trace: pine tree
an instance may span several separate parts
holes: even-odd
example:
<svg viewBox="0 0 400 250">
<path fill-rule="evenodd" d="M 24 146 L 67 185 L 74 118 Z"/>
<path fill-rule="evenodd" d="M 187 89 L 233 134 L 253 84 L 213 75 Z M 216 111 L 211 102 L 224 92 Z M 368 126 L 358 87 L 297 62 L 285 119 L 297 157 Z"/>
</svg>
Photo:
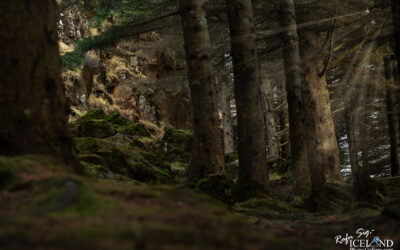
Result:
<svg viewBox="0 0 400 250">
<path fill-rule="evenodd" d="M 181 0 L 180 2 L 183 31 L 188 70 L 188 76 L 190 84 L 190 89 L 192 106 L 193 124 L 193 133 L 194 139 L 191 163 L 189 169 L 189 180 L 196 181 L 209 175 L 219 173 L 223 174 L 225 172 L 223 142 L 222 132 L 218 125 L 220 124 L 217 104 L 217 85 L 212 72 L 210 57 L 211 50 L 209 34 L 204 3 L 202 0 L 195 0 L 191 1 Z"/>
<path fill-rule="evenodd" d="M 253 10 L 251 0 L 226 0 L 227 5 L 231 42 L 231 53 L 233 60 L 234 82 L 236 104 L 237 108 L 238 130 L 239 142 L 238 146 L 239 160 L 239 186 L 252 190 L 256 190 L 260 189 L 267 190 L 269 184 L 267 166 L 265 123 L 264 111 L 264 103 L 261 96 L 261 82 L 260 73 L 255 36 L 255 29 L 253 17 Z"/>
</svg>

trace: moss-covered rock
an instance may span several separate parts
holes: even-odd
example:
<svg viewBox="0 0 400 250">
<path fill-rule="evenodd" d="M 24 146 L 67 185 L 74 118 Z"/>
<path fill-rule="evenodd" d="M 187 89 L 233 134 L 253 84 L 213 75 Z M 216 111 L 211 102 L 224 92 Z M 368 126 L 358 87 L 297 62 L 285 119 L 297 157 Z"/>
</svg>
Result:
<svg viewBox="0 0 400 250">
<path fill-rule="evenodd" d="M 117 133 L 125 134 L 133 136 L 146 137 L 151 136 L 147 129 L 144 125 L 140 123 L 132 124 L 132 122 L 124 118 L 117 112 L 113 112 L 107 115 L 101 110 L 91 110 L 81 117 L 75 121 L 72 125 L 72 129 L 75 137 L 86 137 L 103 138 L 111 136 Z"/>
<path fill-rule="evenodd" d="M 110 169 L 112 171 L 119 174 L 127 175 L 130 166 L 126 159 L 125 154 L 117 146 L 112 143 L 108 141 L 103 139 L 87 138 L 75 138 L 75 142 L 77 146 L 78 150 L 81 155 L 96 155 L 102 158 Z"/>
<path fill-rule="evenodd" d="M 79 157 L 81 161 L 89 163 L 106 167 L 108 167 L 108 165 L 106 161 L 100 156 L 96 154 L 81 154 Z"/>
<path fill-rule="evenodd" d="M 190 160 L 193 140 L 193 136 L 191 132 L 185 130 L 168 128 L 166 131 L 163 138 L 164 145 L 163 150 L 166 151 L 167 158 L 171 161 L 176 161 L 187 162 Z"/>
<path fill-rule="evenodd" d="M 97 120 L 92 119 L 94 120 L 88 120 L 77 123 L 76 122 L 73 128 L 73 132 L 76 137 L 86 137 L 101 138 L 105 138 L 116 134 L 118 132 L 113 128 L 112 124 L 109 123 L 104 120 Z"/>
<path fill-rule="evenodd" d="M 180 162 L 174 162 L 170 164 L 172 176 L 173 175 L 176 179 L 177 177 L 181 180 L 177 182 L 183 183 L 185 179 L 186 181 L 187 171 L 188 165 L 184 163 Z"/>
<path fill-rule="evenodd" d="M 140 123 L 136 123 L 134 124 L 130 124 L 119 128 L 118 131 L 123 134 L 126 134 L 134 136 L 143 137 L 150 137 L 150 134 L 145 126 L 146 125 L 144 125 Z"/>
<path fill-rule="evenodd" d="M 127 126 L 131 125 L 133 123 L 128 120 L 124 118 L 117 112 L 113 112 L 103 118 L 106 121 L 113 125 L 114 128 L 117 129 L 120 127 Z"/>
<path fill-rule="evenodd" d="M 139 181 L 149 183 L 169 183 L 173 182 L 170 172 L 169 164 L 163 160 L 162 156 L 154 153 L 144 151 L 140 151 L 117 145 L 106 139 L 86 138 L 75 138 L 75 142 L 80 153 L 82 160 L 90 163 L 104 166 L 110 169 L 114 173 L 127 176 Z"/>
<path fill-rule="evenodd" d="M 89 111 L 85 114 L 76 120 L 75 123 L 79 123 L 91 120 L 103 120 L 107 117 L 106 116 L 103 110 L 95 109 L 96 110 L 91 110 Z"/>
</svg>

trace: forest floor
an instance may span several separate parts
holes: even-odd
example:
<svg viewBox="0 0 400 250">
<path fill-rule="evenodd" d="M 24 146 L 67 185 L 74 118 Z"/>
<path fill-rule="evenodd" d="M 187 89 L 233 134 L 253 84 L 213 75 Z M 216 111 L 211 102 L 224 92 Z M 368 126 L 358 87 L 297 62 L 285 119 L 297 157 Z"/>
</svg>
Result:
<svg viewBox="0 0 400 250">
<path fill-rule="evenodd" d="M 382 239 L 390 239 L 394 241 L 393 249 L 400 249 L 400 178 L 379 178 L 385 208 L 368 204 L 353 205 L 351 198 L 350 186 L 329 181 L 326 189 L 323 207 L 319 213 L 309 213 L 303 209 L 301 200 L 291 198 L 291 187 L 286 177 L 275 177 L 271 182 L 271 192 L 267 195 L 240 202 L 232 201 L 229 191 L 230 182 L 217 176 L 202 181 L 194 186 L 184 182 L 183 172 L 187 155 L 178 149 L 186 148 L 183 141 L 190 137 L 183 131 L 174 131 L 173 139 L 163 136 L 162 142 L 169 141 L 168 147 L 174 143 L 180 147 L 165 150 L 163 143 L 159 152 L 150 139 L 158 132 L 146 125 L 146 130 L 136 124 L 134 128 L 115 127 L 104 129 L 102 122 L 110 116 L 93 119 L 80 119 L 74 125 L 77 146 L 86 174 L 77 175 L 67 170 L 65 166 L 46 156 L 30 155 L 15 157 L 0 157 L 0 249 L 299 249 L 349 249 L 348 245 L 335 243 L 335 236 L 349 234 L 357 238 L 356 229 L 374 230 L 371 236 L 378 236 Z M 111 137 L 91 130 L 100 126 L 103 132 L 115 134 Z M 142 134 L 137 137 L 121 137 L 122 132 L 132 134 Z"/>
</svg>

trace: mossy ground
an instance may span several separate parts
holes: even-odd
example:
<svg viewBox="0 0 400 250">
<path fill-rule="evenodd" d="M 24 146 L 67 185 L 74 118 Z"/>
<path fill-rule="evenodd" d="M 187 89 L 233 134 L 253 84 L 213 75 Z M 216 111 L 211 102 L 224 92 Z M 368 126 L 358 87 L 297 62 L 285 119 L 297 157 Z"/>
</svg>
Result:
<svg viewBox="0 0 400 250">
<path fill-rule="evenodd" d="M 301 206 L 301 202 L 296 202 L 275 191 L 280 189 L 279 184 L 273 183 L 273 190 L 269 195 L 245 201 L 228 204 L 223 200 L 204 194 L 201 187 L 206 181 L 201 182 L 198 189 L 190 189 L 181 184 L 153 185 L 136 181 L 131 178 L 94 178 L 90 176 L 78 176 L 65 170 L 64 166 L 45 156 L 27 156 L 10 158 L 0 157 L 1 170 L 12 168 L 13 174 L 2 175 L 0 194 L 0 242 L 3 249 L 67 249 L 338 249 L 333 239 L 336 235 L 354 231 L 360 227 L 370 227 L 382 233 L 388 238 L 399 239 L 398 220 L 379 209 L 363 209 L 350 207 L 334 212 L 327 211 L 317 214 L 312 214 L 304 211 Z M 222 188 L 226 191 L 231 183 L 224 178 Z M 394 181 L 383 179 L 385 183 Z"/>
<path fill-rule="evenodd" d="M 131 126 L 114 114 L 114 122 L 106 121 L 119 133 L 107 138 L 84 137 L 75 139 L 86 175 L 80 176 L 68 171 L 66 167 L 48 156 L 32 155 L 13 157 L 0 157 L 0 249 L 298 249 L 338 249 L 334 237 L 340 234 L 353 233 L 360 227 L 374 229 L 383 237 L 393 239 L 398 248 L 400 243 L 400 182 L 399 177 L 378 179 L 381 194 L 387 204 L 386 208 L 353 204 L 349 185 L 329 182 L 323 196 L 323 207 L 317 214 L 305 211 L 302 199 L 291 196 L 290 176 L 279 168 L 271 182 L 271 192 L 243 201 L 237 201 L 233 192 L 234 182 L 230 177 L 212 176 L 194 185 L 187 185 L 185 175 L 188 162 L 184 154 L 189 146 L 191 138 L 190 132 L 171 130 L 161 138 L 154 138 L 144 134 L 140 136 L 118 132 L 119 126 Z M 86 119 L 107 120 L 101 112 L 92 112 L 81 118 L 81 122 Z M 182 149 L 181 153 L 168 157 L 169 150 L 164 148 L 164 141 L 169 147 Z M 135 142 L 135 137 L 150 139 L 149 148 Z"/>
</svg>

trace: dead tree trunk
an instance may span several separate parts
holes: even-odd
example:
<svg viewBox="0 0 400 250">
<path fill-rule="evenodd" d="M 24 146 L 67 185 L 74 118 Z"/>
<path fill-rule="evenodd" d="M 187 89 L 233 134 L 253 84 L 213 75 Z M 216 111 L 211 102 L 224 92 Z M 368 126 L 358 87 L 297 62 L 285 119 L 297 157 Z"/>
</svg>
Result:
<svg viewBox="0 0 400 250">
<path fill-rule="evenodd" d="M 76 155 L 76 151 L 69 130 L 67 121 L 69 110 L 63 88 L 61 77 L 61 66 L 58 49 L 58 43 L 56 22 L 57 16 L 57 7 L 55 1 L 51 0 L 41 1 L 0 1 L 0 22 L 2 26 L 0 30 L 0 56 L 1 60 L 0 75 L 0 154 L 5 155 L 38 154 L 50 154 L 78 171 L 80 166 Z"/>
<path fill-rule="evenodd" d="M 180 4 L 186 54 L 190 87 L 192 107 L 193 125 L 193 134 L 194 138 L 191 164 L 189 168 L 189 180 L 196 181 L 211 174 L 221 173 L 225 173 L 224 164 L 224 159 L 223 144 L 218 111 L 217 94 L 217 85 L 214 77 L 212 73 L 210 58 L 210 41 L 204 3 L 202 0 L 195 0 L 191 1 L 181 0 Z"/>
<path fill-rule="evenodd" d="M 261 82 L 255 37 L 255 32 L 253 20 L 253 12 L 251 0 L 227 0 L 228 15 L 231 40 L 231 52 L 233 60 L 235 94 L 237 109 L 238 124 L 239 144 L 238 148 L 239 154 L 239 184 L 245 185 L 251 189 L 268 189 L 268 178 L 265 135 L 265 121 L 263 113 L 264 108 L 261 97 Z"/>
</svg>

